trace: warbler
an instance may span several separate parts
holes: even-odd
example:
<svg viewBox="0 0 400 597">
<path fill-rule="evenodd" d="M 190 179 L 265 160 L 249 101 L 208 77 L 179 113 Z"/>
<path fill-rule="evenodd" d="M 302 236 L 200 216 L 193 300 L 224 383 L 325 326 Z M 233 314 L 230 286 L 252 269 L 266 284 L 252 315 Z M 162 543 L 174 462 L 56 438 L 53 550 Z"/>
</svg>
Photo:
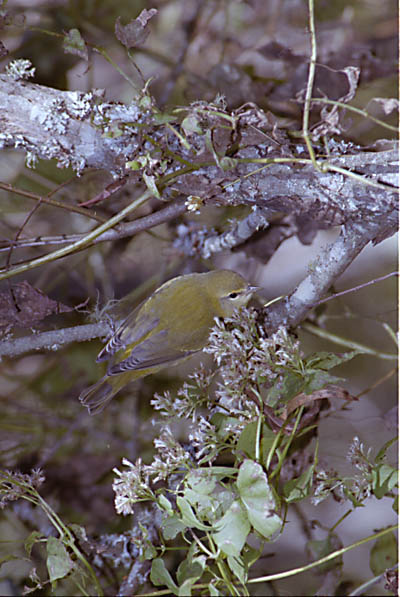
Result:
<svg viewBox="0 0 400 597">
<path fill-rule="evenodd" d="M 123 387 L 130 382 L 181 362 L 202 349 L 207 343 L 210 331 L 214 324 L 214 317 L 230 317 L 236 308 L 246 305 L 257 287 L 251 287 L 242 276 L 230 270 L 217 270 L 205 273 L 195 273 L 176 277 L 163 284 L 124 320 L 98 355 L 96 362 L 109 361 L 107 372 L 97 383 L 83 391 L 79 398 L 82 404 L 88 408 L 90 415 L 100 412 Z"/>
</svg>

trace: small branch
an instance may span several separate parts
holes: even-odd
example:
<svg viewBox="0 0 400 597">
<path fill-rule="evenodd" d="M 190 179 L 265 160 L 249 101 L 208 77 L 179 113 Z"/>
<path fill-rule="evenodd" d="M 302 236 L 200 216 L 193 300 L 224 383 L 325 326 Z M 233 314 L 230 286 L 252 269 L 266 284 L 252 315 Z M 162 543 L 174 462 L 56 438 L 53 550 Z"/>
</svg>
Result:
<svg viewBox="0 0 400 597">
<path fill-rule="evenodd" d="M 65 92 L 0 75 L 0 147 L 17 147 L 26 151 L 29 157 L 36 156 L 45 159 L 57 159 L 59 168 L 70 165 L 79 172 L 88 167 L 106 170 L 121 177 L 132 173 L 125 164 L 149 151 L 143 142 L 150 139 L 157 148 L 157 160 L 167 157 L 170 164 L 165 172 L 156 174 L 156 183 L 165 200 L 181 196 L 198 196 L 211 205 L 245 205 L 268 208 L 271 212 L 304 216 L 314 223 L 315 229 L 340 225 L 355 217 L 364 222 L 385 212 L 388 220 L 397 221 L 398 198 L 396 189 L 398 178 L 398 152 L 393 141 L 393 148 L 366 152 L 353 145 L 344 156 L 342 146 L 332 147 L 329 163 L 319 161 L 317 170 L 311 160 L 304 160 L 304 148 L 300 148 L 296 157 L 285 132 L 278 128 L 281 135 L 280 141 L 265 145 L 261 140 L 270 129 L 268 123 L 258 115 L 261 111 L 250 114 L 257 124 L 249 126 L 241 111 L 229 112 L 223 110 L 192 108 L 193 116 L 200 116 L 213 130 L 213 138 L 222 142 L 221 153 L 231 148 L 223 145 L 227 126 L 240 130 L 241 146 L 229 155 L 232 167 L 224 172 L 210 157 L 204 135 L 192 133 L 190 148 L 184 146 L 176 135 L 180 130 L 158 122 L 153 112 L 145 113 L 135 101 L 128 105 L 102 101 L 98 93 Z M 309 132 L 309 102 L 313 98 L 307 93 L 303 131 Z M 312 89 L 312 67 L 308 79 L 308 89 Z M 266 164 L 261 168 L 253 168 L 258 163 Z"/>
<path fill-rule="evenodd" d="M 242 244 L 246 241 L 258 230 L 267 228 L 269 225 L 268 218 L 270 211 L 266 208 L 255 207 L 249 215 L 240 220 L 233 221 L 229 229 L 221 234 L 204 235 L 204 229 L 199 231 L 191 232 L 187 228 L 175 242 L 174 246 L 183 250 L 186 254 L 193 255 L 200 255 L 205 259 L 210 258 L 212 254 L 220 252 L 224 250 L 232 249 Z"/>
<path fill-rule="evenodd" d="M 169 204 L 165 208 L 148 215 L 125 224 L 121 224 L 113 229 L 106 231 L 92 241 L 91 245 L 107 241 L 116 240 L 132 236 L 139 233 L 150 229 L 161 224 L 176 218 L 187 211 L 187 207 L 184 202 L 173 202 Z M 13 243 L 14 248 L 19 248 L 43 246 L 54 244 L 67 244 L 77 242 L 86 236 L 82 234 L 41 237 L 20 240 Z M 0 252 L 7 250 L 11 243 L 7 243 L 7 245 L 0 247 Z"/>
<path fill-rule="evenodd" d="M 45 204 L 51 205 L 58 208 L 83 215 L 87 218 L 91 218 L 98 221 L 102 223 L 106 221 L 104 218 L 88 210 L 78 206 L 66 204 L 53 199 L 50 199 L 49 196 L 42 196 L 32 192 L 17 188 L 13 187 L 13 185 L 1 182 L 0 183 L 0 189 L 26 197 Z"/>
<path fill-rule="evenodd" d="M 370 590 L 372 586 L 381 582 L 387 579 L 387 572 L 396 572 L 398 568 L 398 564 L 396 564 L 390 568 L 388 568 L 383 572 L 370 579 L 355 589 L 350 593 L 349 592 L 349 597 L 359 597 L 365 594 L 367 590 L 372 594 Z M 387 589 L 386 585 L 384 589 Z"/>
<path fill-rule="evenodd" d="M 309 24 L 311 47 L 309 70 L 303 114 L 303 137 L 306 143 L 310 156 L 315 168 L 318 168 L 309 134 L 309 118 L 312 94 L 314 82 L 317 56 L 317 49 L 314 16 L 314 0 L 308 0 L 309 20 Z"/>
<path fill-rule="evenodd" d="M 387 279 L 390 277 L 399 275 L 399 271 L 395 271 L 390 273 L 362 284 L 358 285 L 347 290 L 342 291 L 334 294 L 326 298 L 320 300 L 312 306 L 315 307 L 321 304 L 325 303 L 338 297 L 350 293 L 354 292 L 376 283 Z"/>
<path fill-rule="evenodd" d="M 34 351 L 42 350 L 53 351 L 59 350 L 69 343 L 76 342 L 80 342 L 107 336 L 109 332 L 106 322 L 100 322 L 95 324 L 89 324 L 75 327 L 49 331 L 11 340 L 3 340 L 0 344 L 0 357 L 14 357 Z"/>
<path fill-rule="evenodd" d="M 268 308 L 266 312 L 265 323 L 268 331 L 275 330 L 282 325 L 286 327 L 296 327 L 306 316 L 308 312 L 326 293 L 335 280 L 339 277 L 366 245 L 373 239 L 376 232 L 376 227 L 379 228 L 379 223 L 364 226 L 349 222 L 347 225 L 343 226 L 339 236 L 334 243 L 324 247 L 320 254 L 308 267 L 308 274 L 290 296 L 284 300 L 275 303 Z"/>
<path fill-rule="evenodd" d="M 131 203 L 120 212 L 91 232 L 87 234 L 80 240 L 66 247 L 44 256 L 32 260 L 25 264 L 18 265 L 8 270 L 0 270 L 0 280 L 9 278 L 13 276 L 35 268 L 46 263 L 50 262 L 75 252 L 90 245 L 94 239 L 98 237 L 104 232 L 117 224 L 122 220 L 131 212 L 135 210 L 152 196 L 151 191 L 146 191 L 137 199 Z"/>
<path fill-rule="evenodd" d="M 353 112 L 376 123 L 376 124 L 393 132 L 398 133 L 398 128 L 387 123 L 386 122 L 374 117 L 365 110 L 356 107 L 337 100 L 330 100 L 326 98 L 311 98 L 312 103 L 321 103 L 336 106 Z"/>
<path fill-rule="evenodd" d="M 17 242 L 22 233 L 23 230 L 31 218 L 41 205 L 41 200 L 39 200 L 31 209 L 25 217 L 22 224 L 19 228 L 15 237 L 10 244 L 9 249 L 6 260 L 6 268 L 8 269 L 10 265 L 12 254 L 14 247 L 15 242 Z"/>
<path fill-rule="evenodd" d="M 340 345 L 355 350 L 357 350 L 365 354 L 369 354 L 380 359 L 397 361 L 398 355 L 396 354 L 386 353 L 372 349 L 369 347 L 360 343 L 344 338 L 319 327 L 308 322 L 301 323 L 301 328 L 311 333 L 324 339 Z"/>
<path fill-rule="evenodd" d="M 250 584 L 265 582 L 269 582 L 283 578 L 299 574 L 328 562 L 344 554 L 349 551 L 370 541 L 375 540 L 397 530 L 397 525 L 393 525 L 385 529 L 364 538 L 347 546 L 332 552 L 329 554 L 309 564 L 283 572 L 251 579 L 247 582 Z M 200 585 L 194 585 L 193 588 L 198 588 Z"/>
</svg>

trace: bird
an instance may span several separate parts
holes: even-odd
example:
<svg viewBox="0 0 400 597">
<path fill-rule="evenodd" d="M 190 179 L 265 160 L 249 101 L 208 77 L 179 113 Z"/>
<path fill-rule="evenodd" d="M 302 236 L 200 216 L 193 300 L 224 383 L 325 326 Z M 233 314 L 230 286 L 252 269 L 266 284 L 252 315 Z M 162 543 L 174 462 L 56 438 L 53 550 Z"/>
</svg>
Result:
<svg viewBox="0 0 400 597">
<path fill-rule="evenodd" d="M 242 276 L 231 270 L 222 269 L 203 273 L 195 273 L 178 276 L 164 283 L 122 321 L 97 357 L 96 362 L 108 362 L 106 374 L 96 383 L 83 391 L 79 397 L 80 403 L 86 407 L 91 415 L 101 412 L 105 407 L 120 390 L 132 381 L 157 372 L 164 368 L 176 365 L 204 348 L 216 318 L 230 317 L 237 308 L 246 306 L 252 295 L 258 288 L 249 284 Z"/>
</svg>

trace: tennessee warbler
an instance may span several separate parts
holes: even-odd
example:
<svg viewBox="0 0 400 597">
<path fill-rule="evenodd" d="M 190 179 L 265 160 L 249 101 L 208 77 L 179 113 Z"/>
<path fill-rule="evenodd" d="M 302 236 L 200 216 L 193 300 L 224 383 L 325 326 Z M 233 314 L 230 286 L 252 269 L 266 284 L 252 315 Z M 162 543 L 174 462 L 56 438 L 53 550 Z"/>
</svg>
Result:
<svg viewBox="0 0 400 597">
<path fill-rule="evenodd" d="M 214 324 L 214 317 L 229 317 L 236 308 L 246 305 L 257 287 L 251 287 L 241 275 L 229 270 L 218 270 L 205 273 L 196 273 L 175 277 L 162 285 L 124 320 L 98 355 L 97 362 L 109 361 L 107 372 L 97 383 L 82 392 L 79 399 L 91 415 L 100 412 L 123 387 L 130 382 L 181 362 L 194 353 L 199 351 L 206 345 L 210 331 Z"/>
</svg>

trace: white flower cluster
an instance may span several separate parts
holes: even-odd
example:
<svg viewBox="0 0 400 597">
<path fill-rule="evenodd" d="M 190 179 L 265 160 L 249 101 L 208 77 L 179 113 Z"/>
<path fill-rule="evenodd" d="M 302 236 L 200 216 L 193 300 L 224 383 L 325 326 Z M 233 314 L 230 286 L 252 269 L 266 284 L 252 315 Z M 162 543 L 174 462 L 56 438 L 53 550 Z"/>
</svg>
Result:
<svg viewBox="0 0 400 597">
<path fill-rule="evenodd" d="M 166 425 L 162 430 L 159 437 L 153 441 L 157 452 L 151 464 L 145 466 L 140 458 L 134 463 L 124 458 L 122 464 L 128 468 L 124 472 L 114 467 L 113 472 L 117 475 L 113 483 L 113 489 L 115 493 L 115 508 L 118 514 L 132 514 L 134 504 L 140 501 L 156 501 L 156 495 L 151 488 L 153 484 L 167 479 L 176 472 L 186 470 L 191 456 L 174 437 L 170 428 Z"/>
<path fill-rule="evenodd" d="M 167 417 L 174 417 L 190 419 L 194 422 L 197 416 L 197 410 L 204 405 L 209 407 L 209 390 L 213 375 L 212 373 L 206 371 L 202 364 L 193 374 L 189 375 L 189 382 L 185 382 L 182 386 L 173 397 L 170 392 L 166 391 L 163 395 L 155 394 L 154 398 L 151 400 L 151 404 L 155 410 L 159 410 L 162 416 Z"/>
<path fill-rule="evenodd" d="M 371 451 L 370 447 L 366 452 L 363 444 L 357 436 L 355 436 L 349 448 L 347 455 L 347 460 L 354 466 L 360 470 L 364 472 L 370 472 L 370 466 L 369 459 Z"/>
<path fill-rule="evenodd" d="M 124 457 L 121 463 L 129 469 L 121 472 L 118 468 L 114 468 L 113 471 L 117 476 L 113 483 L 113 489 L 115 493 L 115 508 L 118 514 L 128 515 L 133 513 L 133 505 L 138 501 L 151 499 L 154 497 L 149 485 L 149 475 L 146 467 L 139 458 L 134 464 Z"/>
</svg>

